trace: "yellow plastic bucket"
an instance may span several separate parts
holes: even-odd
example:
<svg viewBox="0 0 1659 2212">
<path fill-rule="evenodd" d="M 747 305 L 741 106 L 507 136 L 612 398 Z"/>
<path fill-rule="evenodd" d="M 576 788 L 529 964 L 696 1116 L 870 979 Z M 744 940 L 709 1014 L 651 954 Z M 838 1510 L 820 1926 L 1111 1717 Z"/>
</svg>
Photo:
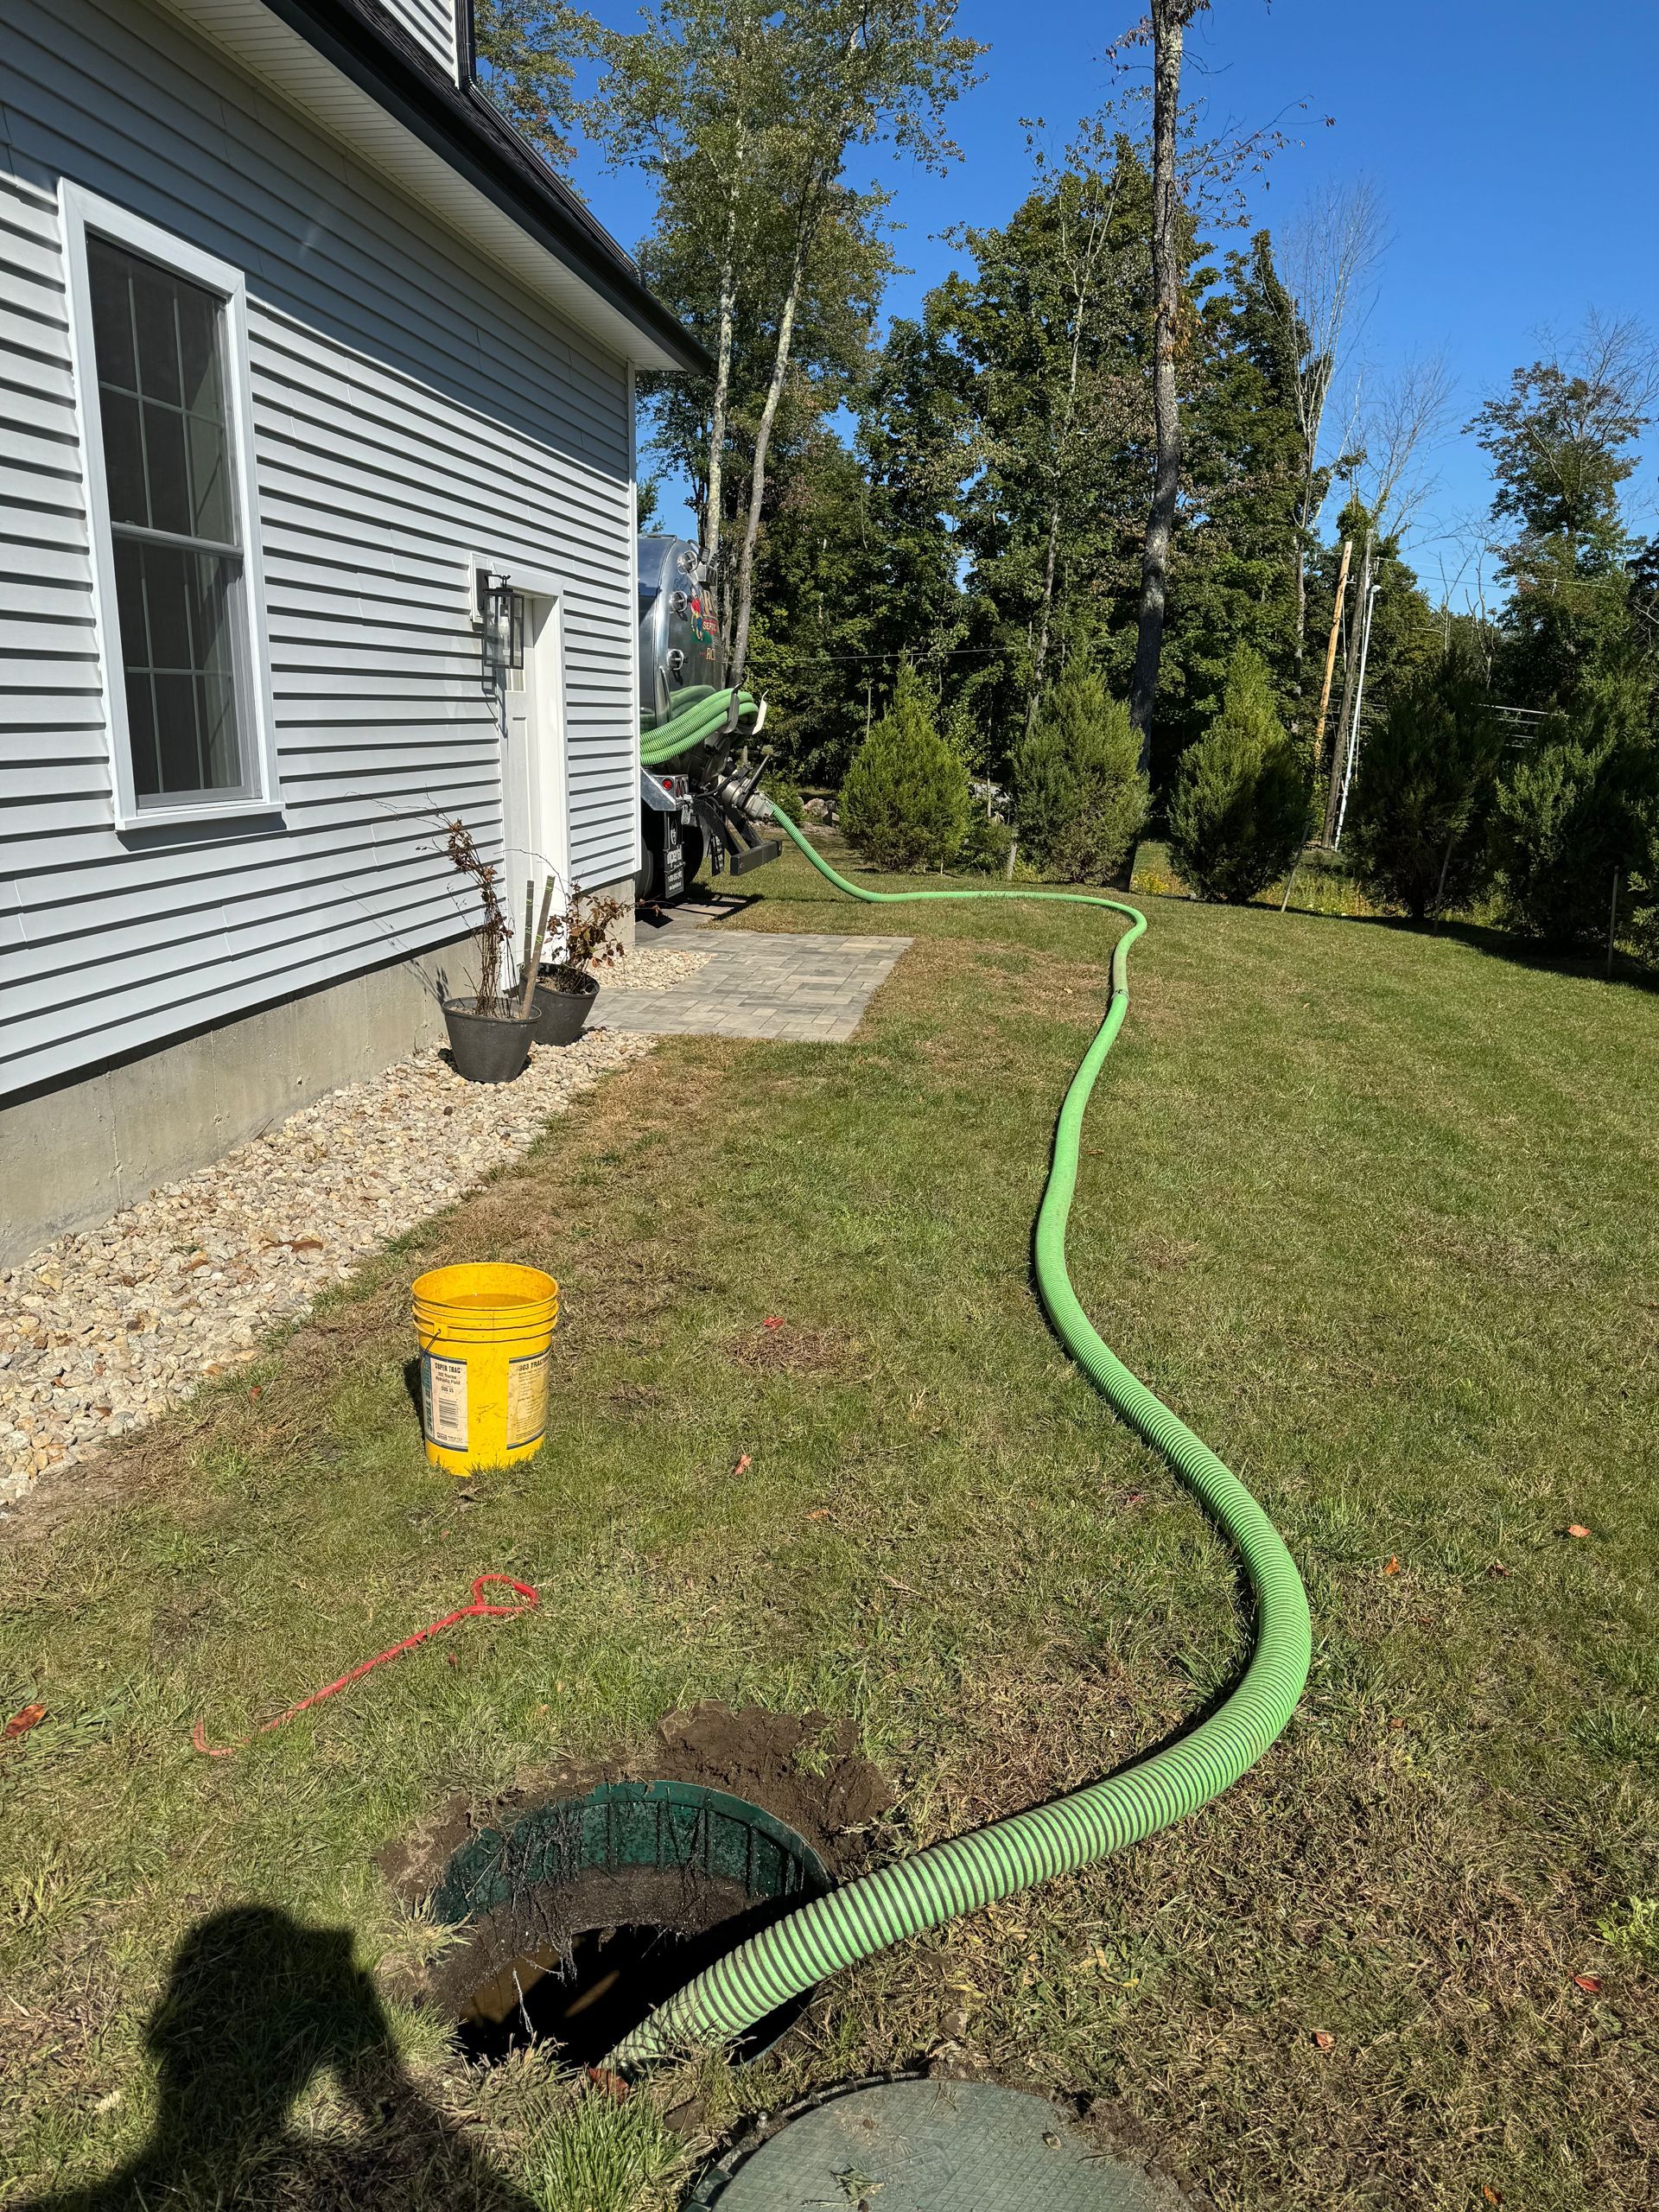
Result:
<svg viewBox="0 0 1659 2212">
<path fill-rule="evenodd" d="M 549 1274 L 527 1267 L 496 1262 L 449 1266 L 424 1273 L 412 1286 L 414 1319 L 421 1351 L 422 1406 L 426 1454 L 430 1463 L 456 1475 L 530 1458 L 540 1446 L 546 1427 L 551 1340 L 558 1313 L 558 1285 Z"/>
</svg>

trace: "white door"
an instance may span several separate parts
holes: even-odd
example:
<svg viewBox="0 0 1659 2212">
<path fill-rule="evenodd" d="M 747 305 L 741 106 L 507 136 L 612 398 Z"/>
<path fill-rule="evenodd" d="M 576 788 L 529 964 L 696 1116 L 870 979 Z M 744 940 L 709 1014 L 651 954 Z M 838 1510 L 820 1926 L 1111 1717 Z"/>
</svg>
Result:
<svg viewBox="0 0 1659 2212">
<path fill-rule="evenodd" d="M 505 878 L 501 898 L 516 932 L 522 925 L 526 882 L 533 882 L 537 912 L 543 883 L 550 874 L 556 879 L 555 914 L 563 913 L 569 894 L 569 832 L 567 779 L 557 601 L 550 598 L 525 598 L 523 669 L 506 671 L 502 702 Z"/>
</svg>

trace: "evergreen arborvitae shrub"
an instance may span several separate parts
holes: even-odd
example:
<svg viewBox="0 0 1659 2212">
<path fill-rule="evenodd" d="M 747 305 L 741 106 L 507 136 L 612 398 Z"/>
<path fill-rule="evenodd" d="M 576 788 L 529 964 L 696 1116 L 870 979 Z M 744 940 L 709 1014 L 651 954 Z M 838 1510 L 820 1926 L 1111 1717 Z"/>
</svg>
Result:
<svg viewBox="0 0 1659 2212">
<path fill-rule="evenodd" d="M 1084 663 L 1073 663 L 1045 697 L 1030 732 L 1016 748 L 1011 769 L 1021 849 L 1046 873 L 1071 882 L 1107 882 L 1113 878 L 1145 823 L 1149 801 L 1147 784 L 1139 767 L 1139 743 L 1124 704 L 1111 698 L 1100 675 Z"/>
<path fill-rule="evenodd" d="M 1362 881 L 1378 896 L 1404 907 L 1414 920 L 1465 904 L 1483 890 L 1491 874 L 1487 825 L 1502 736 L 1478 664 L 1465 652 L 1454 652 L 1395 699 L 1381 724 L 1365 739 L 1351 793 L 1350 846 Z"/>
<path fill-rule="evenodd" d="M 969 776 L 961 758 L 938 734 L 926 691 L 912 668 L 901 666 L 891 707 L 855 753 L 841 791 L 840 825 L 851 842 L 877 867 L 899 871 L 925 867 L 942 868 L 954 856 L 962 842 L 969 808 Z"/>
<path fill-rule="evenodd" d="M 1171 855 L 1185 880 L 1205 899 L 1248 901 L 1287 870 L 1303 841 L 1308 821 L 1309 785 L 1306 765 L 1281 725 L 1265 663 L 1250 648 L 1240 645 L 1230 663 L 1221 711 L 1205 734 L 1182 755 L 1167 810 Z"/>
<path fill-rule="evenodd" d="M 972 872 L 1001 874 L 1006 868 L 1014 836 L 1006 822 L 976 809 L 971 810 L 963 838 L 954 859 L 957 868 Z"/>
<path fill-rule="evenodd" d="M 1587 950 L 1605 942 L 1616 871 L 1625 883 L 1633 874 L 1651 881 L 1659 867 L 1659 746 L 1648 688 L 1637 677 L 1613 677 L 1590 685 L 1581 709 L 1552 719 L 1534 747 L 1498 787 L 1494 813 L 1493 845 L 1505 918 L 1519 932 L 1559 948 Z"/>
</svg>

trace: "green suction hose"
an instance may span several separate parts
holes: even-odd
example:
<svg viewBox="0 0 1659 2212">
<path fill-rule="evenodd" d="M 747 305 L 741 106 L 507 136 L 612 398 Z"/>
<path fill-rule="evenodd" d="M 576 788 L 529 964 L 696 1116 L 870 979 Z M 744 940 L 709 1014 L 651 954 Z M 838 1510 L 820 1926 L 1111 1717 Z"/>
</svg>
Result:
<svg viewBox="0 0 1659 2212">
<path fill-rule="evenodd" d="M 728 690 L 702 692 L 669 720 L 641 734 L 639 749 L 641 763 L 647 767 L 661 767 L 715 736 L 725 725 L 733 693 Z M 746 691 L 738 694 L 740 726 L 752 722 L 757 710 L 753 696 Z"/>
<path fill-rule="evenodd" d="M 925 1850 L 811 1901 L 742 1943 L 664 2003 L 608 2055 L 612 2068 L 632 2068 L 691 2044 L 730 2040 L 793 1996 L 836 1972 L 913 1935 L 1046 1880 L 1077 1871 L 1184 1817 L 1224 1791 L 1268 1749 L 1289 1721 L 1305 1683 L 1312 1654 L 1306 1594 L 1284 1543 L 1254 1498 L 1213 1452 L 1116 1357 L 1087 1319 L 1067 1274 L 1064 1238 L 1077 1180 L 1081 1126 L 1090 1092 L 1127 1013 L 1127 952 L 1147 926 L 1143 914 L 1117 900 L 1075 893 L 985 890 L 877 893 L 850 883 L 829 866 L 788 819 L 778 824 L 839 891 L 870 904 L 1029 896 L 1099 907 L 1128 917 L 1132 925 L 1112 950 L 1110 996 L 1103 1020 L 1069 1086 L 1060 1112 L 1034 1239 L 1039 1292 L 1056 1332 L 1122 1419 L 1166 1459 L 1233 1544 L 1244 1562 L 1257 1611 L 1255 1646 L 1244 1675 L 1219 1708 L 1178 1741 L 1124 1772 Z"/>
</svg>

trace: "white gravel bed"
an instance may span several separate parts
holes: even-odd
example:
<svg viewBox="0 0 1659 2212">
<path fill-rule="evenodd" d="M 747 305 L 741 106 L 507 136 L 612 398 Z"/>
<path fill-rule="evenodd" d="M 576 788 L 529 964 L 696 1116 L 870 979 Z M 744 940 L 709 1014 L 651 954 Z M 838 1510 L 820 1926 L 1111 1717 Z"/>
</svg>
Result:
<svg viewBox="0 0 1659 2212">
<path fill-rule="evenodd" d="M 370 1079 L 341 1088 L 188 1178 L 165 1185 L 99 1227 L 64 1236 L 0 1275 L 0 1502 L 18 1499 L 45 1469 L 88 1458 L 108 1438 L 152 1419 L 188 1396 L 200 1381 L 248 1359 L 270 1325 L 304 1313 L 321 1288 L 346 1277 L 363 1257 L 444 1207 L 493 1169 L 525 1151 L 546 1123 L 609 1071 L 653 1049 L 653 1039 L 596 1028 L 568 1047 L 536 1047 L 525 1074 L 505 1086 L 467 1084 L 430 1048 Z"/>
<path fill-rule="evenodd" d="M 676 949 L 667 945 L 637 944 L 610 967 L 600 971 L 599 979 L 604 989 L 648 991 L 662 990 L 690 978 L 714 957 L 708 951 Z"/>
</svg>

